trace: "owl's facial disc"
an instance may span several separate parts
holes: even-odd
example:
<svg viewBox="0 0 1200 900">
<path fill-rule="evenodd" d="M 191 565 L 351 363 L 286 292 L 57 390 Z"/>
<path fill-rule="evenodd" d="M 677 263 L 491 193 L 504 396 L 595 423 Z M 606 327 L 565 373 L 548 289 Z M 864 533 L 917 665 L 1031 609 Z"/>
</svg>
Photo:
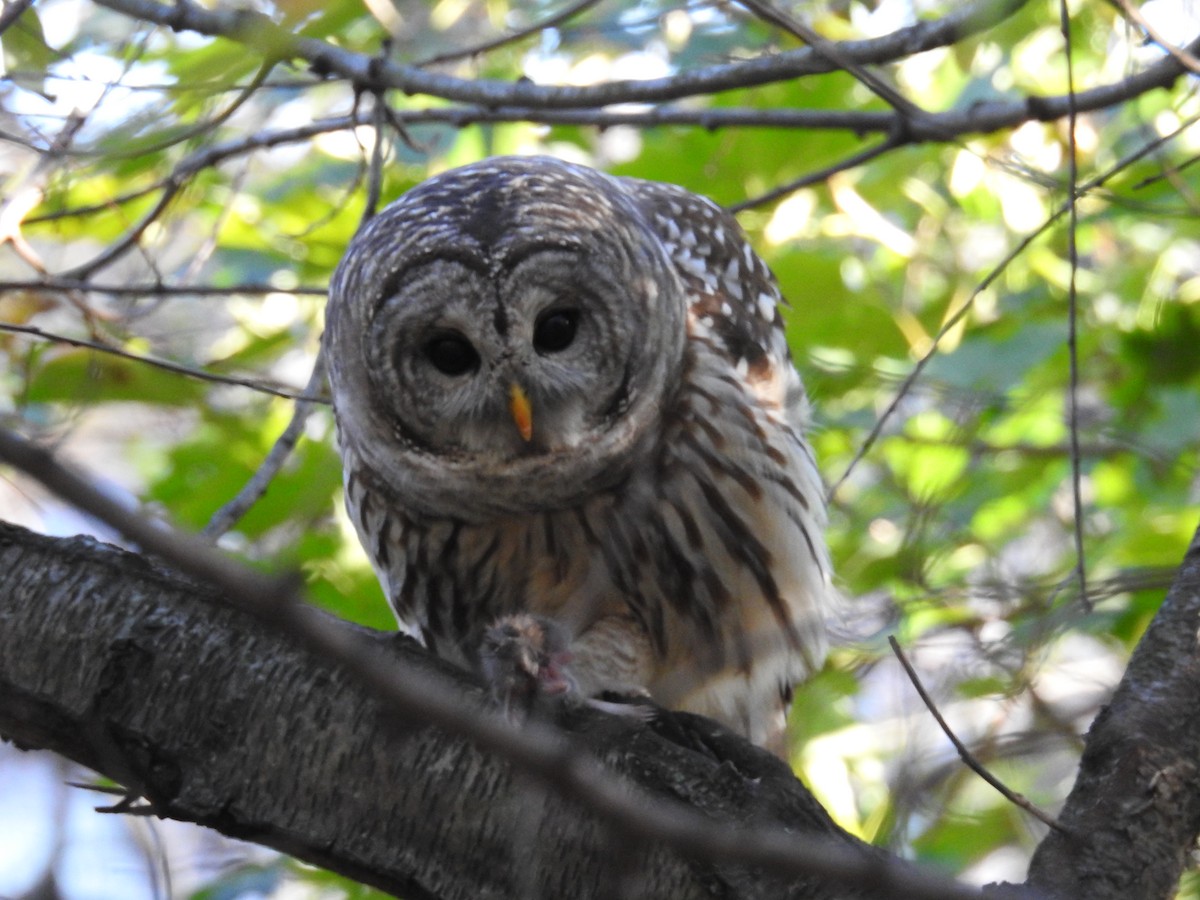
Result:
<svg viewBox="0 0 1200 900">
<path fill-rule="evenodd" d="M 358 236 L 332 281 L 326 336 L 340 441 L 405 507 L 430 513 L 482 517 L 563 506 L 622 483 L 662 440 L 663 419 L 683 381 L 687 359 L 687 290 L 637 185 L 550 159 L 510 159 L 461 169 L 426 182 L 373 218 Z"/>
<path fill-rule="evenodd" d="M 440 259 L 416 265 L 396 279 L 393 294 L 379 302 L 371 326 L 369 371 L 375 388 L 393 418 L 385 425 L 410 444 L 462 460 L 478 459 L 481 465 L 570 451 L 603 436 L 627 392 L 631 354 L 637 351 L 618 281 L 597 262 L 570 248 L 535 248 L 521 254 L 512 266 L 486 268 L 470 260 Z"/>
</svg>

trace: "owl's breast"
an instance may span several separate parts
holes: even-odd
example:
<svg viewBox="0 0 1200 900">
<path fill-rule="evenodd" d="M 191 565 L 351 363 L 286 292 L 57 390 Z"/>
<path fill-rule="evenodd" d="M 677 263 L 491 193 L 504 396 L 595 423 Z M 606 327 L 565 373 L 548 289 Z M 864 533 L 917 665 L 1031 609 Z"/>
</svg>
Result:
<svg viewBox="0 0 1200 900">
<path fill-rule="evenodd" d="M 382 501 L 361 479 L 347 479 L 347 507 L 402 629 L 442 656 L 469 665 L 482 631 L 501 615 L 524 610 L 554 618 L 576 635 L 600 617 L 624 608 L 623 593 L 613 581 L 606 560 L 601 524 L 608 515 L 598 511 L 614 505 L 613 499 L 595 496 L 575 507 L 504 516 L 482 521 L 417 516 L 404 512 L 402 504 Z"/>
</svg>

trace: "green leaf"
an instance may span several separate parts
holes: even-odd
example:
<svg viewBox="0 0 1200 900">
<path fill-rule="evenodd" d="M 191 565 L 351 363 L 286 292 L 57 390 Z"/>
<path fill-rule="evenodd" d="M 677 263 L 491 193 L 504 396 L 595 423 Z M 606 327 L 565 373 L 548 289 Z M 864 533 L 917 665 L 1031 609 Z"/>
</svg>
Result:
<svg viewBox="0 0 1200 900">
<path fill-rule="evenodd" d="M 37 73 L 44 73 L 56 62 L 58 57 L 46 43 L 37 8 L 31 5 L 0 35 L 0 47 L 3 51 L 4 65 L 6 73 L 20 72 L 26 74 Z M 47 96 L 44 80 L 38 90 L 42 95 Z"/>
<path fill-rule="evenodd" d="M 28 383 L 25 400 L 35 403 L 93 404 L 118 401 L 129 401 L 172 406 L 187 406 L 199 403 L 207 391 L 203 382 L 186 376 L 161 370 L 147 364 L 85 349 L 75 349 L 46 355 Z"/>
</svg>

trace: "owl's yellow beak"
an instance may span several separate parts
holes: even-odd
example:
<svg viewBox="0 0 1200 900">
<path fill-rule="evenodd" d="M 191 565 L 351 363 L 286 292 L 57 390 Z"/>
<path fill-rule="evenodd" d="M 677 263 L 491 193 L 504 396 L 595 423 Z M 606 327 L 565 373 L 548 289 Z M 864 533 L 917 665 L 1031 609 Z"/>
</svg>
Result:
<svg viewBox="0 0 1200 900">
<path fill-rule="evenodd" d="M 532 410 L 526 392 L 515 382 L 510 385 L 509 392 L 509 410 L 521 436 L 527 443 L 532 437 Z"/>
</svg>

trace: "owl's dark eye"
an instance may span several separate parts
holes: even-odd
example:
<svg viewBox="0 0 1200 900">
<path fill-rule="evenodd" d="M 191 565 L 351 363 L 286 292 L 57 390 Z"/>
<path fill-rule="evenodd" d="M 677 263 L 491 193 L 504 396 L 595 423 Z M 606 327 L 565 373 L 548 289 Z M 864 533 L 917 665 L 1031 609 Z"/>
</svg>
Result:
<svg viewBox="0 0 1200 900">
<path fill-rule="evenodd" d="M 544 354 L 560 352 L 570 346 L 576 335 L 579 317 L 577 311 L 560 309 L 550 311 L 542 315 L 536 322 L 533 337 L 533 346 L 537 352 Z"/>
<path fill-rule="evenodd" d="M 448 333 L 435 337 L 425 344 L 423 351 L 426 357 L 438 371 L 448 376 L 462 375 L 477 368 L 480 360 L 478 353 L 466 338 L 456 333 Z"/>
</svg>

